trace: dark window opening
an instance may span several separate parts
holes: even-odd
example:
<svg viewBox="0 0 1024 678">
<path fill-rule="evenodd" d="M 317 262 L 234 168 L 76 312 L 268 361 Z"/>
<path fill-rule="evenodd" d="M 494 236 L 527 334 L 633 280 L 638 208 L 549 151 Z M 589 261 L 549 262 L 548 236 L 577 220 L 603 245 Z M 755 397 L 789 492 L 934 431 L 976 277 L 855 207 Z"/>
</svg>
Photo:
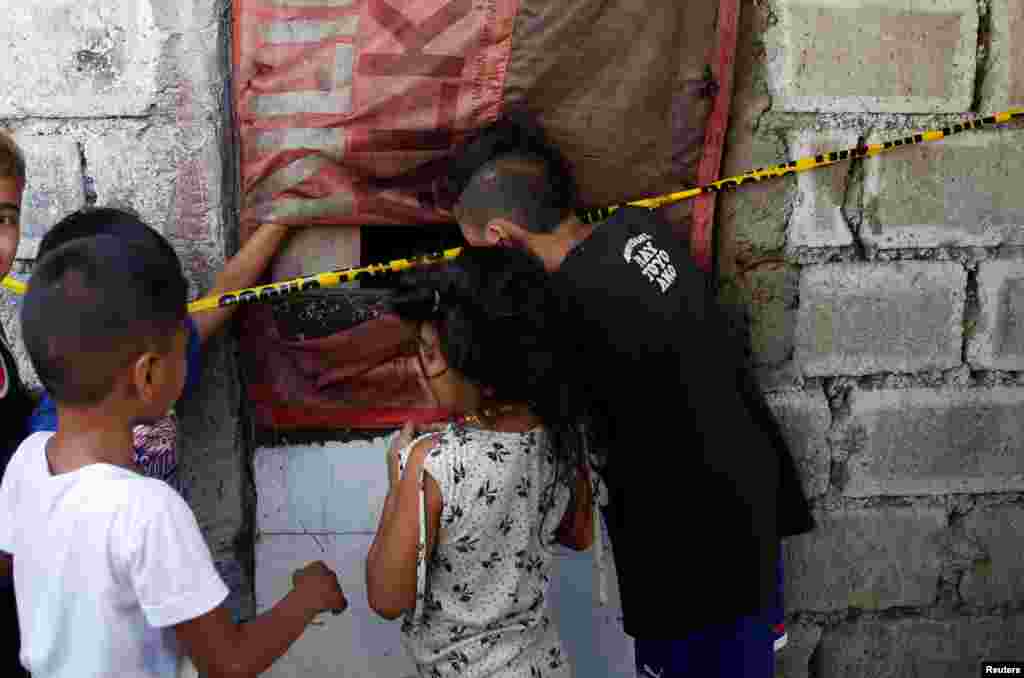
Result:
<svg viewBox="0 0 1024 678">
<path fill-rule="evenodd" d="M 351 328 L 373 317 L 397 281 L 397 275 L 380 275 L 361 279 L 356 286 L 348 285 L 308 292 L 283 299 L 274 305 L 274 317 L 283 340 L 296 340 L 320 338 Z M 427 227 L 397 226 L 378 226 L 363 228 L 361 236 L 361 261 L 365 264 L 387 263 L 393 260 L 450 249 L 465 244 L 457 225 Z"/>
</svg>

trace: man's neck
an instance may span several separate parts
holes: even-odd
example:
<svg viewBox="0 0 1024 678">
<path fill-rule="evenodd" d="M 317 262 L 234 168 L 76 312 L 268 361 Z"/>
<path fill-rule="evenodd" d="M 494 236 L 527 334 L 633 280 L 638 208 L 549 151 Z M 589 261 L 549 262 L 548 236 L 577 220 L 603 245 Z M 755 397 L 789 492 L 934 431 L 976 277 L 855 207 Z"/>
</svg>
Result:
<svg viewBox="0 0 1024 678">
<path fill-rule="evenodd" d="M 569 253 L 580 243 L 584 241 L 592 235 L 594 229 L 593 225 L 583 224 L 575 215 L 571 215 L 556 228 L 552 233 L 534 236 L 531 245 L 534 254 L 541 259 L 546 270 L 550 273 L 559 270 Z"/>
<path fill-rule="evenodd" d="M 58 430 L 50 443 L 47 456 L 51 472 L 55 475 L 71 472 L 92 464 L 103 463 L 135 469 L 133 436 L 131 424 L 125 419 L 107 412 L 102 412 L 97 408 L 79 409 L 58 406 Z"/>
</svg>

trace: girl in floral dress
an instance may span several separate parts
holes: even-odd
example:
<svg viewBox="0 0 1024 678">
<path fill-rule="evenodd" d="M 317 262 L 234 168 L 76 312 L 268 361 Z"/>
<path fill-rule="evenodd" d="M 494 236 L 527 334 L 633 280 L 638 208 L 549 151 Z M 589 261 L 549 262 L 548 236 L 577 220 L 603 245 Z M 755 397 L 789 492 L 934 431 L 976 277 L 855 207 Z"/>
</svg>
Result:
<svg viewBox="0 0 1024 678">
<path fill-rule="evenodd" d="M 391 486 L 366 566 L 370 607 L 387 620 L 404 616 L 401 633 L 421 676 L 557 678 L 572 674 L 547 603 L 555 542 L 577 550 L 588 549 L 594 538 L 593 490 L 579 414 L 573 409 L 564 380 L 553 359 L 555 338 L 550 331 L 556 310 L 539 263 L 523 252 L 498 248 L 469 249 L 443 269 L 406 279 L 411 287 L 394 301 L 394 312 L 419 328 L 419 363 L 438 404 L 458 417 L 442 431 L 413 439 L 414 428 L 407 424 L 387 453 Z"/>
</svg>

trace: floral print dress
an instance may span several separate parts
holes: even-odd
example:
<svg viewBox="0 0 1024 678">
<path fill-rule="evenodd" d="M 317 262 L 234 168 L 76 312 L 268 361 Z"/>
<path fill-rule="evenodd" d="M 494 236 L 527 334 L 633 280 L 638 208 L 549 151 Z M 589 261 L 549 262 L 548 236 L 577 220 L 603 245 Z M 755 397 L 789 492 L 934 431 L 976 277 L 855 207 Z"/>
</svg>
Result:
<svg viewBox="0 0 1024 678">
<path fill-rule="evenodd" d="M 555 470 L 554 458 L 542 427 L 523 433 L 507 433 L 450 426 L 439 437 L 424 461 L 424 469 L 438 484 L 444 504 L 433 557 L 424 561 L 426 527 L 423 493 L 420 498 L 420 538 L 416 608 L 406 615 L 402 628 L 405 644 L 423 677 L 559 678 L 573 675 L 556 628 L 549 615 L 547 597 L 552 574 L 553 536 L 570 502 L 570 489 L 562 485 L 549 491 Z M 400 467 L 403 473 L 415 443 L 402 452 Z"/>
</svg>

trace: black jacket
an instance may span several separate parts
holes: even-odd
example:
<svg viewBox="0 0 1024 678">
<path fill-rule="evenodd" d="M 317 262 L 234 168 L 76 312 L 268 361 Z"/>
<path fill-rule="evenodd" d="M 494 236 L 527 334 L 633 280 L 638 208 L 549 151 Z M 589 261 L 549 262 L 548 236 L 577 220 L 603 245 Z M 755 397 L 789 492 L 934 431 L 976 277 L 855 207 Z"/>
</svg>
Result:
<svg viewBox="0 0 1024 678">
<path fill-rule="evenodd" d="M 780 537 L 812 530 L 813 520 L 791 455 L 775 420 L 745 364 L 744 351 L 708 291 L 708 281 L 664 221 L 646 209 L 621 208 L 572 251 L 552 278 L 563 305 L 563 357 L 579 393 L 606 422 L 609 460 L 604 473 L 611 499 L 605 513 L 615 555 L 627 634 L 648 638 L 677 638 L 709 624 L 729 621 L 767 609 L 773 602 Z"/>
</svg>

